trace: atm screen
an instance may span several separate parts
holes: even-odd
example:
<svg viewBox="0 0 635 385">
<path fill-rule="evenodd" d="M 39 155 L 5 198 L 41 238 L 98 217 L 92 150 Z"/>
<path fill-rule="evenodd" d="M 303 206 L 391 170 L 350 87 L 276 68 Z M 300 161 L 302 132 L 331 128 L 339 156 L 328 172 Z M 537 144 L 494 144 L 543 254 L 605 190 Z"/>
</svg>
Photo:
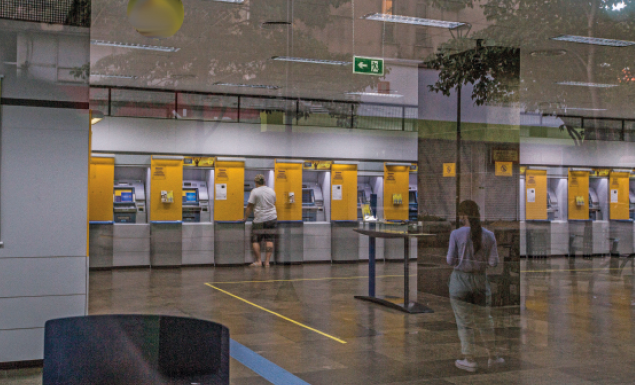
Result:
<svg viewBox="0 0 635 385">
<path fill-rule="evenodd" d="M 115 192 L 115 202 L 118 203 L 132 203 L 134 202 L 133 191 L 132 189 L 116 189 Z"/>
<path fill-rule="evenodd" d="M 303 189 L 302 192 L 302 203 L 305 204 L 310 204 L 315 202 L 313 189 Z"/>
<path fill-rule="evenodd" d="M 195 189 L 184 189 L 183 192 L 183 203 L 190 203 L 190 204 L 194 203 L 198 203 L 198 197 L 197 190 Z"/>
</svg>

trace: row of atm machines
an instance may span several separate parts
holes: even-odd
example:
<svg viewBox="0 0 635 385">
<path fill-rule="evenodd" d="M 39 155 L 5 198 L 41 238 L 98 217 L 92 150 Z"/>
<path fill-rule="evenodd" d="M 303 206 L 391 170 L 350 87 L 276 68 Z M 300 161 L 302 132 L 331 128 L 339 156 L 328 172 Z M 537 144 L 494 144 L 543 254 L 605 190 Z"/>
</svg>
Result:
<svg viewBox="0 0 635 385">
<path fill-rule="evenodd" d="M 527 174 L 521 180 L 521 195 L 525 209 L 521 211 L 521 255 L 532 256 L 553 256 L 566 255 L 603 256 L 608 255 L 619 256 L 630 255 L 635 252 L 635 180 L 629 170 L 613 170 L 598 174 L 597 170 L 570 168 L 568 173 L 560 168 L 537 167 L 533 171 L 529 165 Z M 546 194 L 546 212 L 535 211 L 533 206 L 540 206 L 540 200 L 536 193 L 542 183 Z M 530 184 L 530 180 L 537 180 L 537 187 Z"/>
<path fill-rule="evenodd" d="M 132 224 L 142 224 L 147 222 L 145 183 L 141 180 L 115 180 L 114 184 L 113 199 L 113 223 Z M 206 181 L 186 180 L 183 183 L 182 206 L 182 221 L 190 223 L 211 222 L 211 211 L 209 205 L 209 198 Z"/>
<path fill-rule="evenodd" d="M 105 212 L 99 220 L 90 220 L 89 241 L 90 268 L 106 268 L 123 266 L 232 265 L 240 265 L 252 262 L 250 236 L 253 217 L 243 224 L 236 221 L 215 220 L 214 207 L 219 198 L 218 194 L 218 172 L 214 167 L 202 168 L 184 167 L 180 196 L 169 196 L 169 191 L 160 191 L 161 203 L 153 202 L 152 184 L 164 183 L 157 176 L 157 171 L 146 166 L 114 165 L 112 187 L 112 222 Z M 332 218 L 332 184 L 331 170 L 303 170 L 301 174 L 301 207 L 301 221 L 279 221 L 280 234 L 274 255 L 277 262 L 294 263 L 323 261 L 346 262 L 362 260 L 368 258 L 368 239 L 351 231 L 351 227 L 357 227 L 362 221 L 362 205 L 377 201 L 374 215 L 379 219 L 385 218 L 383 204 L 384 172 L 377 169 L 384 164 L 379 162 L 374 171 L 358 171 L 356 187 L 356 216 L 344 221 Z M 249 195 L 255 186 L 254 180 L 255 174 L 264 174 L 268 186 L 275 188 L 276 176 L 273 169 L 260 166 L 244 169 L 241 214 L 246 206 Z M 179 200 L 181 211 L 180 221 L 155 220 L 157 205 L 172 205 L 162 201 Z M 407 206 L 408 219 L 417 220 L 417 196 L 416 173 L 408 173 L 408 199 L 403 206 Z M 403 259 L 403 245 L 396 241 L 394 245 L 378 241 L 376 254 L 378 259 Z M 290 196 L 278 193 L 278 199 L 289 205 Z M 411 245 L 412 256 L 416 258 L 416 245 Z M 91 199 L 97 192 L 91 191 Z M 92 218 L 92 205 L 89 214 Z"/>
</svg>

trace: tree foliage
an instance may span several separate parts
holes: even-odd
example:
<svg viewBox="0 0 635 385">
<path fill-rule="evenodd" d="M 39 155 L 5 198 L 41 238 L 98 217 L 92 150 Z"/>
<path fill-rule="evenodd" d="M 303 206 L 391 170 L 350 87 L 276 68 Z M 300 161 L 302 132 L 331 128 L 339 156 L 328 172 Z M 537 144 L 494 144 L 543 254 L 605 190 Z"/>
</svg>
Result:
<svg viewBox="0 0 635 385">
<path fill-rule="evenodd" d="M 459 86 L 470 84 L 474 85 L 471 97 L 477 105 L 494 102 L 518 102 L 518 84 L 520 72 L 520 49 L 515 47 L 487 46 L 483 47 L 479 44 L 474 48 L 464 50 L 463 47 L 473 45 L 475 41 L 468 39 L 459 39 L 441 47 L 441 52 L 436 54 L 434 58 L 427 62 L 428 67 L 439 71 L 439 80 L 434 84 L 429 86 L 430 91 L 439 92 L 449 97 L 452 90 Z"/>
</svg>

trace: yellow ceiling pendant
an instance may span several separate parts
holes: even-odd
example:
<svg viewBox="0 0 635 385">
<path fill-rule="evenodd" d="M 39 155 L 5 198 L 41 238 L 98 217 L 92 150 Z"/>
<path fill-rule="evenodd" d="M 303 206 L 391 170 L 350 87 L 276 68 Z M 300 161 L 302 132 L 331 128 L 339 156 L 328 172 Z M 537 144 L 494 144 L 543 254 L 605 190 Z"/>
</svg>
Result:
<svg viewBox="0 0 635 385">
<path fill-rule="evenodd" d="M 152 38 L 167 38 L 173 36 L 182 26 L 184 19 L 184 8 L 181 0 L 130 0 L 128 4 L 127 13 L 130 22 L 141 35 Z"/>
</svg>

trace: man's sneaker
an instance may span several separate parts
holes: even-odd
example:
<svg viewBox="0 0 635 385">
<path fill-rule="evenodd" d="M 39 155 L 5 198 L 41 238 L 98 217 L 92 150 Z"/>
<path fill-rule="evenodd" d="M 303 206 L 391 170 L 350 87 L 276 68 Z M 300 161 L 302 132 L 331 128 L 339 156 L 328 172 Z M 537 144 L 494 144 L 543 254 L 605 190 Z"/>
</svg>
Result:
<svg viewBox="0 0 635 385">
<path fill-rule="evenodd" d="M 505 364 L 505 360 L 501 357 L 497 357 L 494 359 L 488 359 L 488 368 L 490 368 L 504 365 Z"/>
<path fill-rule="evenodd" d="M 468 359 L 465 359 L 461 360 L 456 360 L 455 362 L 455 366 L 460 369 L 470 372 L 474 372 L 478 369 L 478 364 L 474 361 L 466 360 Z"/>
</svg>

